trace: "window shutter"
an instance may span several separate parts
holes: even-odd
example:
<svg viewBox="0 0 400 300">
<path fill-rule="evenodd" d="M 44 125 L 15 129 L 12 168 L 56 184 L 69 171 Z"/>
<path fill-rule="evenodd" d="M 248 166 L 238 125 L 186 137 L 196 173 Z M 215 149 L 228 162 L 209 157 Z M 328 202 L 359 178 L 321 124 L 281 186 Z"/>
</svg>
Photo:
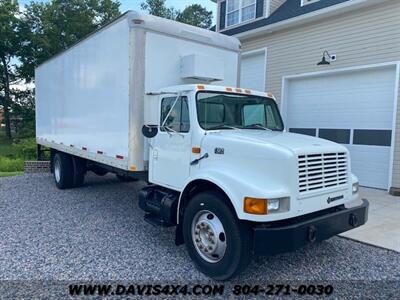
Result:
<svg viewBox="0 0 400 300">
<path fill-rule="evenodd" d="M 220 3 L 220 7 L 219 26 L 219 30 L 221 30 L 225 28 L 226 10 L 226 1 L 224 1 Z"/>
<path fill-rule="evenodd" d="M 256 5 L 256 18 L 262 17 L 264 14 L 264 0 L 257 0 Z"/>
</svg>

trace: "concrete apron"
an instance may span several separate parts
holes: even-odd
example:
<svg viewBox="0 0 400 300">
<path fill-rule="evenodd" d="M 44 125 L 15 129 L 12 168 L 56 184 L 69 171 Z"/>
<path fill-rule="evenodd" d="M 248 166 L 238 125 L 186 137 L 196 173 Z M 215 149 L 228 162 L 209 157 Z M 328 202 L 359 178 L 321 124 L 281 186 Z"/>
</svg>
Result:
<svg viewBox="0 0 400 300">
<path fill-rule="evenodd" d="M 370 202 L 368 222 L 364 226 L 351 230 L 340 235 L 341 236 L 365 243 L 388 249 L 394 250 L 400 253 L 400 197 L 393 196 L 387 193 L 386 191 L 368 188 L 360 188 L 360 192 L 361 198 L 365 198 Z"/>
</svg>

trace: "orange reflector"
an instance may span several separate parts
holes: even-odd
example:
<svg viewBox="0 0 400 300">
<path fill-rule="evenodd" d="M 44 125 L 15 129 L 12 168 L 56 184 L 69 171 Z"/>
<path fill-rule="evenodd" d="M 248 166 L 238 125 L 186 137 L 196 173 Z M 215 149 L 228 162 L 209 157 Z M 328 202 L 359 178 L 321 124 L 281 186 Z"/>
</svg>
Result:
<svg viewBox="0 0 400 300">
<path fill-rule="evenodd" d="M 231 92 L 233 91 L 233 89 L 228 87 L 227 86 L 226 91 Z"/>
<path fill-rule="evenodd" d="M 242 89 L 238 88 L 236 88 L 236 92 L 241 93 L 242 91 Z"/>
<path fill-rule="evenodd" d="M 244 202 L 244 212 L 251 214 L 262 215 L 268 214 L 267 203 L 267 199 L 262 199 L 247 197 L 245 197 Z"/>
<path fill-rule="evenodd" d="M 251 94 L 251 90 L 247 89 L 245 89 L 245 93 L 247 94 Z"/>
<path fill-rule="evenodd" d="M 272 96 L 273 98 L 273 93 L 272 92 L 268 92 L 267 95 L 267 96 L 271 98 Z"/>
<path fill-rule="evenodd" d="M 205 86 L 203 85 L 197 85 L 197 89 L 200 90 L 204 90 L 205 88 Z"/>
<path fill-rule="evenodd" d="M 131 171 L 136 171 L 137 170 L 136 166 L 132 165 L 130 168 Z"/>
<path fill-rule="evenodd" d="M 193 147 L 192 149 L 192 153 L 196 154 L 200 154 L 201 152 L 201 148 L 199 147 Z"/>
</svg>

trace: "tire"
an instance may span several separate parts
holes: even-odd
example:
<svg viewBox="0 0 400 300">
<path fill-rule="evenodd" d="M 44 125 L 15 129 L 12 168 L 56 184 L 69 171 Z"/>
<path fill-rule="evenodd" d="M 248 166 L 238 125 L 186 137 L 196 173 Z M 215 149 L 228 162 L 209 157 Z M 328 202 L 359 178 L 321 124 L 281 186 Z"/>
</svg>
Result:
<svg viewBox="0 0 400 300">
<path fill-rule="evenodd" d="M 59 152 L 55 154 L 54 159 L 54 177 L 56 185 L 59 189 L 67 189 L 72 187 L 73 185 L 73 178 L 74 174 L 73 165 L 72 159 L 70 155 L 60 152 Z"/>
<path fill-rule="evenodd" d="M 116 174 L 116 177 L 122 182 L 131 182 L 138 181 L 138 179 L 127 176 L 121 175 Z"/>
<path fill-rule="evenodd" d="M 75 156 L 72 158 L 74 171 L 73 176 L 73 187 L 81 187 L 84 183 L 84 179 L 86 171 L 86 161 L 83 159 Z"/>
<path fill-rule="evenodd" d="M 199 271 L 216 280 L 226 280 L 235 276 L 245 269 L 251 260 L 251 232 L 247 225 L 240 222 L 226 203 L 227 199 L 223 194 L 215 191 L 210 191 L 197 194 L 190 200 L 184 212 L 183 229 L 183 235 L 187 250 Z M 208 251 L 204 250 L 208 244 Z"/>
</svg>

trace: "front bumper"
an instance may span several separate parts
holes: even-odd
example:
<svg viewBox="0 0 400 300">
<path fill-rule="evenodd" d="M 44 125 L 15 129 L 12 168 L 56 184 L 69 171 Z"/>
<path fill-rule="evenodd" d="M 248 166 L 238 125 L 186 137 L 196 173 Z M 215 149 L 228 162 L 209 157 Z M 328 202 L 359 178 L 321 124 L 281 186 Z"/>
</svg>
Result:
<svg viewBox="0 0 400 300">
<path fill-rule="evenodd" d="M 366 223 L 368 219 L 368 214 L 369 202 L 364 199 L 362 205 L 347 209 L 343 207 L 336 208 L 314 213 L 296 218 L 253 226 L 254 236 L 254 255 L 260 255 L 273 254 L 290 251 L 300 248 L 308 244 L 324 240 L 336 235 L 360 226 Z"/>
</svg>

